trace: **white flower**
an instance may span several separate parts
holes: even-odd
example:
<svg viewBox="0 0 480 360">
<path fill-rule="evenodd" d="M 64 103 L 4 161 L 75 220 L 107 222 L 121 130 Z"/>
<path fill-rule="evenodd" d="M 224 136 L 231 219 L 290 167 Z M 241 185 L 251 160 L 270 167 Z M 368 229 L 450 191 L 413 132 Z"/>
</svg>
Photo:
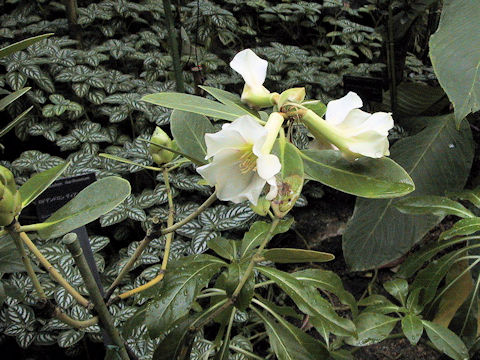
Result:
<svg viewBox="0 0 480 360">
<path fill-rule="evenodd" d="M 390 113 L 380 112 L 372 114 L 360 110 L 363 104 L 359 96 L 353 92 L 349 92 L 346 96 L 328 103 L 324 120 L 315 115 L 312 111 L 308 110 L 303 118 L 304 122 L 315 137 L 321 142 L 326 141 L 332 144 L 338 149 L 348 158 L 356 158 L 363 156 L 374 158 L 379 158 L 389 155 L 388 131 L 393 127 L 393 120 Z"/>
<path fill-rule="evenodd" d="M 263 86 L 266 76 L 268 64 L 266 60 L 260 58 L 250 49 L 246 49 L 238 53 L 237 53 L 230 63 L 230 67 L 237 72 L 243 77 L 245 84 L 241 99 L 250 105 L 255 106 L 272 106 L 272 94 Z"/>
<path fill-rule="evenodd" d="M 248 200 L 255 206 L 266 183 L 270 184 L 270 191 L 267 195 L 267 199 L 273 199 L 277 193 L 275 175 L 281 170 L 281 165 L 277 156 L 269 153 L 271 149 L 271 137 L 276 138 L 279 127 L 272 131 L 270 127 L 265 128 L 250 116 L 246 115 L 239 118 L 229 124 L 225 124 L 219 132 L 205 135 L 205 139 L 207 147 L 207 159 L 214 157 L 211 163 L 197 168 L 197 172 L 211 185 L 216 185 L 217 197 L 221 200 L 238 203 Z"/>
</svg>

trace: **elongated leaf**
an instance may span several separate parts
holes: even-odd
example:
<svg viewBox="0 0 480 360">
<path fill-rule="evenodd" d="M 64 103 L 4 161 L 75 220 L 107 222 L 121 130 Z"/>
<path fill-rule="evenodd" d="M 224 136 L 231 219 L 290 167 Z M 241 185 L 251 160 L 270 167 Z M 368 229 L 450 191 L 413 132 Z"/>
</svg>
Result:
<svg viewBox="0 0 480 360">
<path fill-rule="evenodd" d="M 144 165 L 131 160 L 126 159 L 121 157 L 109 154 L 104 153 L 100 153 L 99 156 L 109 159 L 124 163 L 141 167 L 145 169 L 156 171 L 162 171 L 162 169 L 158 167 Z"/>
<path fill-rule="evenodd" d="M 333 309 L 330 303 L 323 299 L 314 287 L 309 285 L 306 286 L 290 274 L 272 268 L 262 267 L 257 267 L 257 269 L 264 275 L 275 282 L 295 303 L 301 311 L 309 315 L 323 319 L 329 326 L 332 332 L 338 335 L 351 335 L 355 332 L 355 328 L 353 324 L 350 320 L 338 316 Z"/>
<path fill-rule="evenodd" d="M 274 320 L 270 317 L 259 312 L 256 312 L 263 322 L 270 340 L 270 344 L 276 355 L 279 360 L 309 360 L 328 359 L 328 352 L 323 348 L 319 342 L 292 325 L 285 322 L 280 323 Z M 317 354 L 312 353 L 307 349 L 305 345 L 312 347 L 317 348 Z M 318 351 L 323 349 L 323 353 L 320 355 Z"/>
<path fill-rule="evenodd" d="M 262 221 L 257 221 L 252 225 L 247 233 L 245 233 L 241 245 L 240 256 L 244 256 L 250 251 L 254 249 L 260 245 L 264 240 L 272 224 Z M 293 222 L 293 218 L 280 221 L 273 233 L 272 236 L 275 236 L 276 234 L 283 233 L 289 230 Z"/>
<path fill-rule="evenodd" d="M 236 106 L 227 105 L 204 98 L 192 95 L 179 93 L 165 92 L 163 93 L 152 94 L 142 97 L 142 100 L 154 104 L 173 109 L 180 110 L 206 116 L 217 119 L 232 121 L 246 114 Z"/>
<path fill-rule="evenodd" d="M 355 323 L 357 330 L 357 337 L 349 337 L 346 339 L 346 343 L 353 346 L 366 346 L 380 342 L 386 338 L 392 331 L 399 319 L 387 316 L 382 314 L 369 312 L 364 312 L 359 315 L 355 321 Z"/>
<path fill-rule="evenodd" d="M 31 87 L 26 87 L 12 93 L 6 96 L 0 100 L 0 111 L 4 110 L 7 106 L 17 99 L 23 95 L 31 89 Z"/>
<path fill-rule="evenodd" d="M 354 162 L 351 162 L 344 159 L 339 151 L 331 150 L 303 150 L 302 155 L 307 178 L 317 181 L 341 191 L 351 194 L 367 198 L 391 198 L 406 195 L 414 190 L 415 186 L 412 180 L 402 167 L 397 164 L 392 160 L 386 157 L 379 159 L 374 159 L 365 157 L 361 158 Z"/>
<path fill-rule="evenodd" d="M 228 296 L 231 297 L 231 296 L 237 287 L 246 271 L 249 264 L 248 262 L 240 263 L 236 261 L 228 265 L 224 280 L 224 287 Z M 252 273 L 247 279 L 245 283 L 234 304 L 239 310 L 244 311 L 249 306 L 254 293 L 255 279 L 254 274 Z"/>
<path fill-rule="evenodd" d="M 477 20 L 480 16 L 480 2 L 469 0 L 446 0 L 443 4 L 442 14 L 437 32 L 430 39 L 430 56 L 435 73 L 441 85 L 447 94 L 455 109 L 455 118 L 458 126 L 469 113 L 480 110 L 480 24 Z"/>
<path fill-rule="evenodd" d="M 399 140 L 391 147 L 391 157 L 397 161 L 407 171 L 414 181 L 416 189 L 413 195 L 421 196 L 426 195 L 442 195 L 449 191 L 457 191 L 463 188 L 471 166 L 473 157 L 473 145 L 471 133 L 469 127 L 465 126 L 458 132 L 455 127 L 452 115 L 438 117 L 417 119 L 428 126 L 416 135 Z M 377 200 L 357 199 L 353 216 L 350 220 L 343 236 L 343 243 L 344 255 L 347 262 L 353 270 L 363 270 L 385 264 L 403 255 L 431 229 L 442 219 L 435 216 L 419 216 L 402 214 L 393 206 L 396 200 Z"/>
<path fill-rule="evenodd" d="M 440 325 L 422 319 L 422 323 L 426 331 L 429 338 L 436 347 L 442 352 L 446 354 L 455 360 L 467 360 L 470 358 L 466 346 L 458 336 L 450 330 Z"/>
<path fill-rule="evenodd" d="M 223 301 L 218 303 L 204 311 L 191 316 L 186 317 L 178 322 L 173 330 L 169 332 L 167 336 L 159 343 L 153 355 L 153 360 L 186 360 L 190 359 L 190 353 L 193 342 L 197 332 L 191 330 L 214 312 L 228 300 Z"/>
<path fill-rule="evenodd" d="M 471 218 L 475 216 L 471 212 L 458 202 L 451 200 L 445 197 L 430 195 L 428 196 L 412 196 L 405 199 L 402 199 L 395 203 L 395 207 L 402 213 L 419 215 L 430 214 L 443 217 L 449 215 L 453 215 L 464 218 Z"/>
<path fill-rule="evenodd" d="M 52 33 L 46 33 L 48 34 L 43 34 L 38 36 L 32 37 L 10 45 L 4 48 L 0 49 L 0 58 L 2 58 L 11 54 L 15 52 L 20 51 L 35 43 L 44 39 L 54 34 Z"/>
<path fill-rule="evenodd" d="M 20 192 L 22 201 L 22 208 L 24 208 L 30 204 L 33 201 L 56 180 L 65 170 L 69 166 L 70 162 L 65 162 L 43 172 L 34 175 L 26 182 L 20 187 L 18 191 Z"/>
<path fill-rule="evenodd" d="M 418 342 L 423 332 L 423 325 L 421 320 L 417 315 L 410 314 L 401 319 L 402 330 L 404 334 L 412 345 L 416 345 Z"/>
<path fill-rule="evenodd" d="M 263 256 L 268 260 L 277 263 L 292 263 L 315 262 L 327 262 L 332 260 L 336 257 L 332 254 L 310 250 L 297 249 L 293 248 L 276 248 L 274 249 L 269 249 L 264 251 Z"/>
<path fill-rule="evenodd" d="M 101 179 L 90 185 L 77 194 L 75 197 L 45 220 L 44 224 L 49 226 L 38 231 L 39 236 L 44 239 L 48 239 L 61 236 L 75 229 L 91 222 L 110 211 L 122 202 L 129 195 L 131 190 L 129 182 L 121 178 L 112 176 Z"/>
<path fill-rule="evenodd" d="M 226 239 L 221 237 L 217 237 L 207 242 L 207 246 L 217 254 L 222 257 L 228 260 L 233 260 L 237 255 L 237 248 L 239 241 L 231 240 Z"/>
<path fill-rule="evenodd" d="M 241 98 L 238 96 L 229 92 L 219 89 L 207 86 L 198 86 L 201 88 L 217 99 L 217 100 L 226 105 L 228 105 L 234 108 L 238 108 L 238 112 L 243 112 L 243 115 L 248 115 L 256 118 L 260 121 L 260 116 L 257 111 L 253 110 L 243 103 L 241 102 Z"/>
<path fill-rule="evenodd" d="M 185 157 L 185 158 L 190 160 L 194 163 L 198 165 L 202 165 L 207 163 L 204 159 L 200 159 L 194 158 L 176 149 L 173 149 L 169 147 L 157 144 L 145 139 L 138 139 L 144 142 L 148 143 L 158 148 L 166 150 L 178 155 Z"/>
<path fill-rule="evenodd" d="M 225 263 L 219 259 L 208 255 L 199 255 L 181 259 L 177 263 L 170 266 L 161 284 L 157 287 L 156 291 L 157 295 L 148 305 L 145 317 L 147 326 L 150 336 L 154 338 L 158 337 L 165 332 L 179 319 L 186 315 L 190 309 L 195 298 L 203 287 L 206 285 L 211 278 Z"/>
<path fill-rule="evenodd" d="M 330 292 L 337 296 L 340 301 L 344 304 L 350 306 L 353 316 L 356 317 L 358 313 L 357 303 L 353 295 L 347 291 L 345 289 L 339 276 L 331 271 L 316 269 L 305 269 L 307 270 L 298 271 L 291 274 L 299 281 L 304 284 L 313 286 L 320 289 Z"/>
<path fill-rule="evenodd" d="M 4 128 L 0 131 L 0 137 L 2 137 L 12 129 L 23 120 L 24 116 L 30 112 L 33 108 L 33 106 L 31 106 L 28 108 L 20 114 L 13 120 Z"/>
<path fill-rule="evenodd" d="M 182 152 L 196 159 L 204 159 L 207 153 L 207 149 L 205 141 L 205 133 L 214 133 L 214 128 L 208 119 L 204 116 L 183 111 L 177 110 L 172 112 L 170 120 L 171 131 L 173 136 Z"/>
<path fill-rule="evenodd" d="M 480 231 L 480 218 L 478 217 L 463 219 L 455 223 L 450 229 L 443 232 L 440 236 L 439 240 L 447 240 L 454 237 L 470 235 Z"/>
</svg>

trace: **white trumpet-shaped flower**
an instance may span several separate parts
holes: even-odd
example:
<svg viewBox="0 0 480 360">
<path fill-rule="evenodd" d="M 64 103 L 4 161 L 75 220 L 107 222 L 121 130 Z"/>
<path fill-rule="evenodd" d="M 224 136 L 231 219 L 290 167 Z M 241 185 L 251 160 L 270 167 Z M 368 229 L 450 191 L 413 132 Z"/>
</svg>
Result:
<svg viewBox="0 0 480 360">
<path fill-rule="evenodd" d="M 225 124 L 219 132 L 205 135 L 207 150 L 206 159 L 214 158 L 209 164 L 197 168 L 197 172 L 211 185 L 216 187 L 217 197 L 221 200 L 238 203 L 248 200 L 255 206 L 266 183 L 270 184 L 270 189 L 266 199 L 273 199 L 277 194 L 277 188 L 275 176 L 282 168 L 278 157 L 269 153 L 283 120 L 278 113 L 273 126 L 270 120 L 264 128 L 248 115 L 240 117 L 230 124 Z"/>
<path fill-rule="evenodd" d="M 272 105 L 272 94 L 263 86 L 266 76 L 268 64 L 266 60 L 260 58 L 250 49 L 246 49 L 236 54 L 230 63 L 230 67 L 241 75 L 245 82 L 245 85 L 241 97 L 242 101 L 252 106 L 257 106 L 259 107 Z"/>
<path fill-rule="evenodd" d="M 328 103 L 324 120 L 309 110 L 304 114 L 303 119 L 305 124 L 316 138 L 321 142 L 328 142 L 341 151 L 348 158 L 352 159 L 364 156 L 374 158 L 379 158 L 389 155 L 389 144 L 387 136 L 389 131 L 393 126 L 393 120 L 390 113 L 380 112 L 370 114 L 359 109 L 364 105 L 361 99 L 355 92 L 349 92 L 346 96 Z"/>
</svg>

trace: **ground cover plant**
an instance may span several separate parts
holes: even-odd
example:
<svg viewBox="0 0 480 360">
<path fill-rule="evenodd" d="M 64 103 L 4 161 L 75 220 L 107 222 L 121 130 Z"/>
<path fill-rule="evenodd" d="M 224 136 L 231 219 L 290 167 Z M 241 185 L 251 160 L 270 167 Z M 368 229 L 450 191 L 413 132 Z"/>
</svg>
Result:
<svg viewBox="0 0 480 360">
<path fill-rule="evenodd" d="M 1 4 L 1 110 L 10 120 L 1 132 L 4 154 L 1 169 L 0 327 L 3 341 L 11 347 L 13 338 L 25 355 L 40 347 L 39 358 L 58 351 L 63 355 L 132 359 L 339 359 L 366 358 L 365 349 L 386 339 L 405 338 L 412 346 L 421 343 L 432 349 L 431 359 L 442 353 L 453 359 L 474 358 L 478 348 L 477 306 L 478 300 L 477 209 L 452 198 L 478 205 L 475 140 L 478 101 L 478 26 L 474 15 L 480 13 L 480 5 L 467 1 L 339 1 L 309 2 L 225 1 L 163 2 L 151 1 L 11 1 Z M 325 246 L 314 250 L 300 227 L 302 213 L 358 196 L 347 226 L 332 232 L 343 251 Z M 37 216 L 39 196 L 58 178 L 92 174 L 97 178 L 58 210 L 41 219 Z M 423 237 L 447 215 L 463 217 L 429 244 L 422 244 Z M 356 274 L 355 282 L 365 274 L 373 278 L 358 293 L 346 275 L 332 264 L 345 259 L 349 271 L 368 271 Z M 374 78 L 377 87 L 383 87 L 383 102 L 370 102 L 366 83 L 348 92 L 348 83 Z M 90 247 L 82 250 L 73 231 L 87 224 Z"/>
</svg>

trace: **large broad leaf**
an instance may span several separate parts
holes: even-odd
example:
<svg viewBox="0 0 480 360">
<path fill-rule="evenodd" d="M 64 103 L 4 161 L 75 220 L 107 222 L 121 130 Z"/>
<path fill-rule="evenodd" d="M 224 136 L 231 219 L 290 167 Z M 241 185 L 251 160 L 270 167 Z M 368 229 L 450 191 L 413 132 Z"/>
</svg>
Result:
<svg viewBox="0 0 480 360">
<path fill-rule="evenodd" d="M 429 195 L 427 196 L 413 196 L 397 201 L 395 207 L 403 213 L 419 215 L 432 214 L 438 216 L 454 215 L 463 218 L 473 218 L 474 216 L 472 212 L 471 212 L 459 203 L 442 196 Z"/>
<path fill-rule="evenodd" d="M 0 58 L 7 56 L 15 52 L 20 51 L 35 43 L 44 39 L 54 34 L 52 33 L 48 33 L 46 34 L 45 34 L 29 38 L 26 39 L 16 43 L 10 45 L 4 48 L 0 49 Z"/>
<path fill-rule="evenodd" d="M 399 319 L 387 316 L 382 314 L 370 312 L 362 312 L 355 321 L 357 329 L 357 337 L 350 337 L 346 339 L 346 343 L 353 346 L 366 346 L 380 342 L 386 338 L 392 331 Z"/>
<path fill-rule="evenodd" d="M 256 312 L 263 322 L 270 340 L 270 344 L 276 355 L 279 360 L 315 360 L 328 359 L 328 352 L 320 342 L 284 320 L 279 322 L 276 321 L 270 317 L 259 312 Z"/>
<path fill-rule="evenodd" d="M 450 330 L 440 325 L 424 320 L 422 320 L 423 325 L 431 342 L 442 352 L 446 354 L 450 357 L 456 360 L 466 360 L 470 359 L 467 348 L 460 338 L 456 334 Z"/>
<path fill-rule="evenodd" d="M 222 103 L 237 109 L 239 113 L 243 113 L 243 115 L 248 115 L 260 119 L 260 116 L 257 111 L 250 108 L 248 106 L 241 102 L 241 98 L 239 96 L 217 88 L 206 86 L 198 86 L 203 89 Z"/>
<path fill-rule="evenodd" d="M 130 194 L 131 188 L 128 181 L 119 177 L 112 176 L 101 179 L 90 185 L 77 194 L 75 197 L 45 220 L 42 229 L 38 230 L 39 236 L 44 239 L 48 239 L 61 236 L 73 230 L 91 222 L 110 211 L 122 202 Z"/>
<path fill-rule="evenodd" d="M 16 247 L 14 241 L 8 233 L 7 235 L 0 237 L 0 274 L 5 273 L 10 273 L 26 271 L 22 261 L 21 256 Z"/>
<path fill-rule="evenodd" d="M 165 107 L 203 115 L 213 118 L 232 121 L 241 116 L 246 115 L 244 111 L 237 107 L 232 105 L 227 105 L 204 98 L 197 96 L 187 94 L 168 92 L 145 95 L 142 99 L 147 102 Z"/>
<path fill-rule="evenodd" d="M 430 39 L 430 56 L 436 76 L 454 106 L 457 125 L 470 113 L 480 110 L 480 21 L 480 2 L 472 0 L 445 0 L 438 30 Z"/>
<path fill-rule="evenodd" d="M 166 331 L 179 319 L 186 315 L 190 309 L 195 298 L 199 292 L 208 282 L 214 274 L 218 272 L 220 268 L 226 264 L 221 260 L 212 256 L 206 255 L 199 255 L 185 258 L 170 266 L 163 281 L 157 289 L 157 295 L 148 305 L 147 310 L 145 315 L 146 323 L 150 336 L 156 338 Z"/>
<path fill-rule="evenodd" d="M 386 157 L 379 159 L 375 159 L 364 157 L 352 162 L 344 159 L 339 151 L 331 150 L 313 150 L 302 150 L 306 177 L 311 179 L 317 181 L 341 191 L 354 195 L 369 198 L 391 198 L 405 195 L 411 192 L 415 189 L 415 185 L 410 177 L 403 168 L 390 159 Z"/>
<path fill-rule="evenodd" d="M 271 223 L 268 223 L 264 221 L 257 221 L 250 227 L 249 231 L 245 233 L 241 245 L 240 256 L 243 257 L 250 251 L 254 249 L 259 246 L 265 239 L 271 227 Z M 291 219 L 282 220 L 279 222 L 272 234 L 272 237 L 278 234 L 283 233 L 289 230 L 293 222 L 293 218 L 289 218 Z"/>
<path fill-rule="evenodd" d="M 401 165 L 409 174 L 415 183 L 416 189 L 412 195 L 443 195 L 448 191 L 458 191 L 463 188 L 469 173 L 473 157 L 473 141 L 469 127 L 463 126 L 460 132 L 456 130 L 452 115 L 418 119 L 428 125 L 425 129 L 413 136 L 401 139 L 391 147 L 391 157 Z M 344 255 L 348 264 L 355 270 L 364 270 L 385 264 L 403 255 L 433 227 L 442 219 L 435 216 L 420 216 L 403 214 L 394 207 L 395 199 L 383 200 L 377 200 L 357 199 L 354 213 L 347 226 L 343 239 L 343 245 Z"/>
<path fill-rule="evenodd" d="M 257 268 L 260 272 L 278 285 L 295 303 L 301 311 L 313 317 L 316 317 L 327 323 L 330 331 L 338 335 L 353 335 L 355 328 L 353 324 L 350 320 L 338 316 L 333 309 L 330 303 L 323 299 L 318 292 L 313 286 L 304 284 L 300 281 L 290 274 L 273 268 L 259 266 Z"/>
<path fill-rule="evenodd" d="M 176 110 L 171 113 L 170 124 L 172 134 L 177 144 L 181 151 L 190 156 L 197 159 L 205 159 L 207 151 L 205 140 L 205 133 L 214 133 L 214 128 L 208 119 L 204 116 L 184 111 Z"/>
<path fill-rule="evenodd" d="M 24 208 L 30 204 L 33 201 L 46 189 L 63 173 L 65 169 L 69 166 L 70 162 L 65 162 L 43 172 L 34 175 L 18 189 L 21 195 L 22 203 L 22 208 Z"/>
</svg>

